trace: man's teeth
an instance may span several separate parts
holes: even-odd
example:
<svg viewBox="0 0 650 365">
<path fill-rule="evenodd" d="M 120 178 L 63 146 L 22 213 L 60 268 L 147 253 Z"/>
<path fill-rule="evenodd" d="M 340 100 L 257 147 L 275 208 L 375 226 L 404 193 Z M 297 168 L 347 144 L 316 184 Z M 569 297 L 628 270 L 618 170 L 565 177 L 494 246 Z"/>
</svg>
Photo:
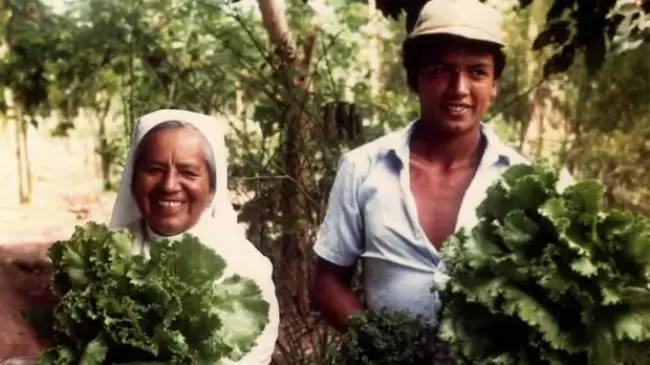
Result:
<svg viewBox="0 0 650 365">
<path fill-rule="evenodd" d="M 173 208 L 177 207 L 181 205 L 181 202 L 179 201 L 158 201 L 158 204 L 166 208 Z"/>
<path fill-rule="evenodd" d="M 446 107 L 450 112 L 455 113 L 459 113 L 464 111 L 468 109 L 469 108 L 465 105 L 447 105 Z"/>
</svg>

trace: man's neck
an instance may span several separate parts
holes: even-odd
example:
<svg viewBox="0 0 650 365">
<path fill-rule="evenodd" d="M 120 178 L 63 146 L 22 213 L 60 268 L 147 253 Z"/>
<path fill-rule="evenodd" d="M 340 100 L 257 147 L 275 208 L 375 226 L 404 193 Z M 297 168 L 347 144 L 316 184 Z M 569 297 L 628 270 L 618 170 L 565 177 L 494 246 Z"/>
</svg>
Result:
<svg viewBox="0 0 650 365">
<path fill-rule="evenodd" d="M 412 135 L 410 145 L 411 154 L 417 158 L 447 168 L 459 168 L 478 165 L 481 156 L 485 146 L 485 141 L 483 141 L 480 125 L 476 125 L 476 127 L 459 134 L 443 134 L 433 128 L 427 127 L 426 123 L 419 121 L 415 124 Z"/>
</svg>

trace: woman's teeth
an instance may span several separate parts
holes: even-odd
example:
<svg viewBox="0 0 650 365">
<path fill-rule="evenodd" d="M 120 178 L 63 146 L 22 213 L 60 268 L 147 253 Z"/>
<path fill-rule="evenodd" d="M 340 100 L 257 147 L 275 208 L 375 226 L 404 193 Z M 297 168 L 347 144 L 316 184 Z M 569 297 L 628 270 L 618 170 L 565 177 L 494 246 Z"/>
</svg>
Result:
<svg viewBox="0 0 650 365">
<path fill-rule="evenodd" d="M 178 201 L 158 201 L 158 204 L 163 207 L 168 208 L 174 208 L 180 206 L 182 202 Z"/>
</svg>

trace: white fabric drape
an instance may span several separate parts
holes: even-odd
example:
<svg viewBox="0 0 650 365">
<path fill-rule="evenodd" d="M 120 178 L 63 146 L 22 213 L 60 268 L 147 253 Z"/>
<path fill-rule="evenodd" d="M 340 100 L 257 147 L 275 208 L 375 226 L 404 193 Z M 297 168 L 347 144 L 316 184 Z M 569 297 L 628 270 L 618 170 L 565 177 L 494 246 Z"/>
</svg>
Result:
<svg viewBox="0 0 650 365">
<path fill-rule="evenodd" d="M 234 273 L 255 280 L 261 288 L 264 299 L 270 304 L 269 323 L 257 341 L 257 345 L 243 358 L 236 362 L 224 362 L 229 365 L 269 365 L 278 335 L 279 319 L 279 310 L 272 275 L 272 266 L 269 260 L 264 256 L 246 239 L 244 230 L 237 222 L 237 217 L 228 196 L 227 165 L 228 152 L 224 138 L 226 126 L 219 120 L 207 115 L 183 110 L 165 109 L 153 112 L 143 116 L 136 122 L 116 201 L 111 216 L 109 225 L 111 229 L 128 228 L 137 232 L 143 237 L 140 223 L 142 216 L 131 190 L 135 159 L 134 155 L 147 132 L 157 125 L 169 121 L 178 121 L 190 124 L 202 133 L 207 140 L 214 155 L 216 188 L 213 200 L 197 224 L 187 232 L 199 237 L 203 243 L 211 247 L 227 261 L 227 267 L 224 277 Z M 142 240 L 137 248 L 141 253 L 148 254 L 148 243 Z"/>
</svg>

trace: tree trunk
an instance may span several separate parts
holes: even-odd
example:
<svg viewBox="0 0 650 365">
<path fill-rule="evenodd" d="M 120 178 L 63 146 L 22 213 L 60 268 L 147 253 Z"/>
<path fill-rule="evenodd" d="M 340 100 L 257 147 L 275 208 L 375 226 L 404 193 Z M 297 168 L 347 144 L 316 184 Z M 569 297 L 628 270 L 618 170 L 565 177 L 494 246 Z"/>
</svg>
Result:
<svg viewBox="0 0 650 365">
<path fill-rule="evenodd" d="M 299 60 L 296 47 L 285 16 L 285 4 L 283 0 L 258 0 L 263 22 L 272 43 L 275 47 L 289 89 L 286 96 L 298 99 L 292 102 L 286 120 L 286 134 L 284 140 L 284 165 L 288 178 L 282 182 L 282 212 L 284 222 L 282 240 L 282 256 L 283 264 L 278 271 L 281 294 L 280 301 L 291 301 L 298 315 L 306 315 L 309 311 L 308 299 L 309 267 L 307 255 L 310 240 L 308 220 L 309 212 L 306 206 L 306 196 L 304 191 L 307 180 L 307 172 L 303 155 L 306 142 L 309 138 L 311 125 L 310 117 L 302 107 L 313 90 L 311 75 L 316 39 L 315 30 L 307 35 L 304 43 L 305 47 Z M 284 306 L 285 310 L 292 307 Z"/>
<path fill-rule="evenodd" d="M 526 154 L 534 156 L 538 152 L 541 147 L 540 143 L 543 143 L 543 127 L 543 109 L 542 86 L 540 85 L 529 94 L 529 102 L 531 106 L 529 119 L 523 121 L 520 132 L 520 140 L 521 144 L 520 149 L 524 151 Z M 527 36 L 531 44 L 539 32 L 541 20 L 545 6 L 540 2 L 533 2 L 529 10 Z M 541 66 L 539 60 L 540 56 L 539 52 L 528 52 L 527 61 L 528 66 L 527 73 L 526 89 L 533 87 L 537 80 L 541 75 Z"/>
<path fill-rule="evenodd" d="M 28 152 L 28 126 L 20 107 L 14 104 L 12 99 L 11 105 L 13 106 L 9 107 L 10 103 L 7 103 L 9 111 L 11 109 L 9 120 L 13 119 L 16 145 L 15 146 L 15 152 L 17 164 L 18 188 L 18 196 L 20 204 L 26 204 L 30 203 L 32 194 L 32 184 L 31 167 Z M 9 94 L 11 98 L 11 92 L 5 93 L 5 97 Z"/>
<path fill-rule="evenodd" d="M 7 108 L 6 115 L 6 124 L 8 128 L 8 133 L 10 140 L 10 144 L 14 151 L 15 156 L 17 154 L 19 147 L 18 135 L 19 133 L 17 129 L 19 126 L 16 120 L 16 114 L 13 101 L 13 94 L 11 90 L 5 87 L 4 92 L 4 97 Z M 15 183 L 16 189 L 16 202 L 21 205 L 23 193 L 21 190 L 22 183 L 21 179 L 19 158 L 16 156 L 15 162 L 16 174 L 10 174 L 10 176 L 15 176 L 15 180 L 11 182 Z"/>
<path fill-rule="evenodd" d="M 100 165 L 101 176 L 102 180 L 103 190 L 108 191 L 112 189 L 113 187 L 110 174 L 110 169 L 113 162 L 113 156 L 107 152 L 109 152 L 109 147 L 106 126 L 106 121 L 111 103 L 111 98 L 109 96 L 98 111 L 95 112 L 98 127 L 97 130 L 97 138 L 99 147 Z"/>
<path fill-rule="evenodd" d="M 245 93 L 243 87 L 240 83 L 235 92 L 235 114 L 237 118 L 241 123 L 241 128 L 243 133 L 246 134 L 248 133 L 248 111 L 247 113 L 248 106 L 245 99 Z"/>
<path fill-rule="evenodd" d="M 375 126 L 379 124 L 376 104 L 381 85 L 380 84 L 380 69 L 381 61 L 380 54 L 379 31 L 379 22 L 381 18 L 379 13 L 377 11 L 376 0 L 368 0 L 369 16 L 369 23 L 371 31 L 371 36 L 368 48 L 369 50 L 370 91 L 370 93 L 372 104 L 372 113 L 371 117 L 372 125 Z"/>
</svg>

